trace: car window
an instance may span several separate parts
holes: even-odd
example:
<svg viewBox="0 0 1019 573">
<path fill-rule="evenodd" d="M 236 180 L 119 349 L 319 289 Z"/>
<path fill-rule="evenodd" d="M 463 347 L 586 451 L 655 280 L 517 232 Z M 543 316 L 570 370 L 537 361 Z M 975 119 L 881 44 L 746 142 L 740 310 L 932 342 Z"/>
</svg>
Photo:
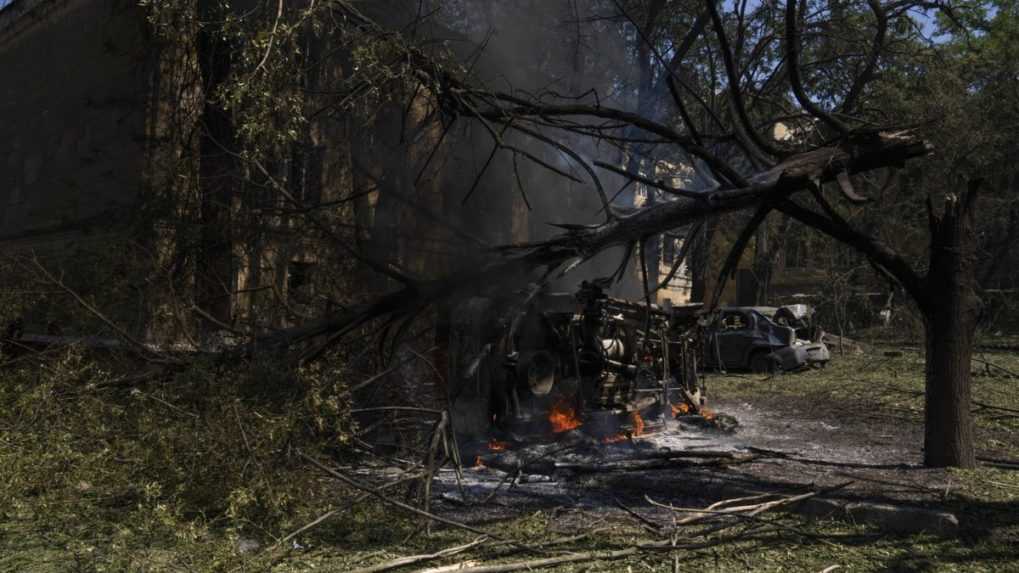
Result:
<svg viewBox="0 0 1019 573">
<path fill-rule="evenodd" d="M 745 314 L 738 312 L 730 312 L 723 315 L 721 323 L 721 330 L 725 331 L 736 330 L 745 330 L 749 329 L 749 322 L 748 318 Z"/>
</svg>

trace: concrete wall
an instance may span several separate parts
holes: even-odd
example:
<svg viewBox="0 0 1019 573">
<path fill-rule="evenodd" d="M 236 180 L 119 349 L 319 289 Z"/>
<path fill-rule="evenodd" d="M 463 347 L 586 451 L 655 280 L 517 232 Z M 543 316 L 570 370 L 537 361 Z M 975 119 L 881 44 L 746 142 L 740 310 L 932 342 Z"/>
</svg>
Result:
<svg viewBox="0 0 1019 573">
<path fill-rule="evenodd" d="M 94 232 L 108 231 L 115 219 L 110 212 L 134 202 L 140 193 L 145 162 L 149 74 L 144 15 L 136 2 L 113 0 L 15 0 L 0 13 L 0 247 L 71 240 L 89 227 Z"/>
</svg>

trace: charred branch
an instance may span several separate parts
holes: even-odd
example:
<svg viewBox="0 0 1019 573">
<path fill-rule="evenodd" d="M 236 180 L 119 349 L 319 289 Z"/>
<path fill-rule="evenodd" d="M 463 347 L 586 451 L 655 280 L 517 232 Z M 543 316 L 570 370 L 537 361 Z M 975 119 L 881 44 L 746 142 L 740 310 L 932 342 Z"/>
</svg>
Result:
<svg viewBox="0 0 1019 573">
<path fill-rule="evenodd" d="M 503 254 L 478 268 L 460 272 L 439 280 L 418 282 L 361 307 L 346 310 L 314 323 L 277 333 L 260 342 L 287 345 L 324 335 L 329 337 L 325 346 L 336 343 L 346 333 L 377 318 L 412 314 L 438 301 L 471 289 L 511 288 L 532 281 L 536 270 L 544 269 L 544 277 L 567 264 L 586 260 L 612 247 L 634 245 L 644 237 L 673 230 L 718 214 L 752 207 L 773 201 L 776 208 L 809 225 L 855 245 L 892 272 L 912 293 L 920 293 L 919 281 L 907 262 L 884 245 L 826 217 L 789 201 L 789 195 L 835 179 L 841 172 L 856 173 L 900 163 L 929 153 L 929 146 L 908 132 L 856 134 L 839 144 L 791 156 L 773 168 L 749 179 L 745 186 L 724 187 L 706 191 L 699 196 L 653 204 L 599 225 L 574 227 L 547 241 L 523 245 L 510 245 L 499 249 Z"/>
</svg>

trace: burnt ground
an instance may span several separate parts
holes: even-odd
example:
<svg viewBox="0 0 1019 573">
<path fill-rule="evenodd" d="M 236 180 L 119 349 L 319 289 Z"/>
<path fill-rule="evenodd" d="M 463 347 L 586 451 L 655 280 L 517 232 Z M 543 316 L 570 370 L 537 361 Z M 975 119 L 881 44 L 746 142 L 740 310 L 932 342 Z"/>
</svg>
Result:
<svg viewBox="0 0 1019 573">
<path fill-rule="evenodd" d="M 646 497 L 684 507 L 703 507 L 715 501 L 758 491 L 800 493 L 839 486 L 839 490 L 825 496 L 845 502 L 863 502 L 949 511 L 959 516 L 962 535 L 981 537 L 997 531 L 1009 542 L 1019 541 L 1015 528 L 1018 491 L 996 486 L 1008 504 L 981 502 L 981 481 L 957 470 L 923 468 L 922 463 L 923 428 L 922 423 L 922 371 L 915 355 L 886 357 L 881 353 L 877 359 L 872 356 L 846 356 L 832 369 L 764 378 L 748 375 L 710 376 L 711 408 L 738 421 L 738 428 L 730 433 L 673 424 L 626 444 L 578 449 L 565 445 L 567 452 L 552 457 L 565 462 L 582 461 L 590 466 L 667 450 L 726 450 L 756 454 L 750 461 L 737 463 L 693 463 L 680 467 L 635 470 L 557 471 L 550 475 L 530 475 L 525 468 L 518 478 L 492 468 L 469 469 L 460 485 L 451 471 L 444 472 L 437 487 L 441 498 L 436 507 L 461 519 L 487 521 L 525 512 L 550 509 L 593 513 L 606 518 L 626 516 L 620 504 L 652 518 L 668 518 L 669 512 L 651 505 Z M 1016 455 L 1016 418 L 985 420 L 978 416 L 978 454 L 997 459 Z M 975 378 L 975 398 L 984 390 L 1019 402 L 1011 381 Z M 519 446 L 516 459 L 535 459 L 549 447 Z"/>
<path fill-rule="evenodd" d="M 754 454 L 752 461 L 732 463 L 693 462 L 687 467 L 608 471 L 555 471 L 552 476 L 522 470 L 522 477 L 512 482 L 503 471 L 493 468 L 470 468 L 464 477 L 467 499 L 476 501 L 493 495 L 490 506 L 516 512 L 559 506 L 615 511 L 615 501 L 647 507 L 646 494 L 659 501 L 690 507 L 744 494 L 742 490 L 801 492 L 841 486 L 838 497 L 914 505 L 937 505 L 952 488 L 949 470 L 922 468 L 922 426 L 879 415 L 847 415 L 837 402 L 823 403 L 817 396 L 796 398 L 761 398 L 756 400 L 716 399 L 710 406 L 719 413 L 737 419 L 738 427 L 731 432 L 673 424 L 622 444 L 588 447 L 570 447 L 568 437 L 560 447 L 565 451 L 553 457 L 562 463 L 581 463 L 595 465 L 641 457 L 665 451 L 728 451 Z M 460 511 L 503 512 L 460 503 L 460 490 L 451 471 L 443 474 L 443 500 Z M 541 458 L 549 446 L 519 446 L 527 452 L 518 456 L 504 455 L 510 465 L 521 459 Z"/>
</svg>

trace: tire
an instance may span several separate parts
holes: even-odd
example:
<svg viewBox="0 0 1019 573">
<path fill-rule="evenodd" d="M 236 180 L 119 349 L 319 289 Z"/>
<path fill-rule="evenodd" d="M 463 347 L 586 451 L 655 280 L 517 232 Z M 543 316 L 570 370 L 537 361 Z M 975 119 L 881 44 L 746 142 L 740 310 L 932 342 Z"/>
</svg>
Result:
<svg viewBox="0 0 1019 573">
<path fill-rule="evenodd" d="M 751 357 L 749 366 L 751 371 L 756 374 L 775 374 L 779 369 L 779 365 L 777 360 L 770 352 L 764 351 L 759 351 L 754 353 Z"/>
</svg>

